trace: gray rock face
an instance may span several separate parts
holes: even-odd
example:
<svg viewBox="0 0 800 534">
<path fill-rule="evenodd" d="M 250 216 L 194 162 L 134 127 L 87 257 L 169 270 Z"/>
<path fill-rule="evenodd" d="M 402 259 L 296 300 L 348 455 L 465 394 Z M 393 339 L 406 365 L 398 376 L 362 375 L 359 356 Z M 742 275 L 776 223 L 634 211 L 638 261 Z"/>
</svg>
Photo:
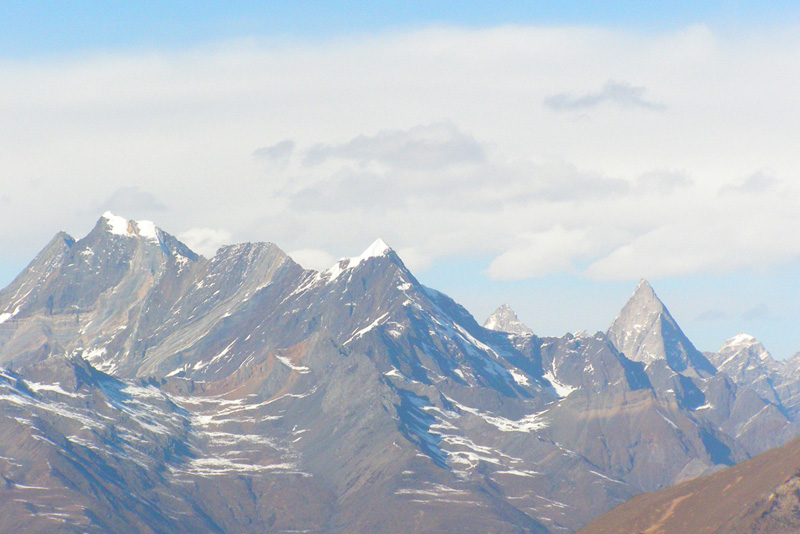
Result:
<svg viewBox="0 0 800 534">
<path fill-rule="evenodd" d="M 111 532 L 490 532 L 569 532 L 640 492 L 660 488 L 740 460 L 798 433 L 785 407 L 716 370 L 694 348 L 649 287 L 641 285 L 607 334 L 569 334 L 561 338 L 537 338 L 503 307 L 490 328 L 480 327 L 466 310 L 444 294 L 421 285 L 393 250 L 379 239 L 359 257 L 342 259 L 326 271 L 305 271 L 272 243 L 251 243 L 222 247 L 211 260 L 197 255 L 154 225 L 105 214 L 87 236 L 77 241 L 60 233 L 0 296 L 0 442 L 0 508 L 1 532 Z"/>
<path fill-rule="evenodd" d="M 507 304 L 503 304 L 494 312 L 488 317 L 483 326 L 485 329 L 511 333 L 519 335 L 532 334 L 532 330 L 522 323 L 518 318 L 516 314 Z"/>
<path fill-rule="evenodd" d="M 648 282 L 641 280 L 634 293 L 610 327 L 607 334 L 612 343 L 631 360 L 649 364 L 661 360 L 665 361 L 670 369 L 678 373 L 706 377 L 715 374 L 715 369 L 687 338 L 667 309 L 657 296 Z"/>
</svg>

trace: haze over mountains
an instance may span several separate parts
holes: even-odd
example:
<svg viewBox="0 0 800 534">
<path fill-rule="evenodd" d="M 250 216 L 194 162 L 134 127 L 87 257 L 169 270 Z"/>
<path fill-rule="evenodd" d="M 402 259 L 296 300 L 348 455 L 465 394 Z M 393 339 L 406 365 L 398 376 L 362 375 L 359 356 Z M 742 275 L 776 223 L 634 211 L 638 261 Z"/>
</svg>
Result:
<svg viewBox="0 0 800 534">
<path fill-rule="evenodd" d="M 444 294 L 420 284 L 390 247 L 378 239 L 360 256 L 341 260 L 325 271 L 305 270 L 271 242 L 223 246 L 212 259 L 204 258 L 153 224 L 105 213 L 85 238 L 57 234 L 0 296 L 0 532 L 454 532 L 572 532 L 639 493 L 663 488 L 740 462 L 800 435 L 800 357 L 777 363 L 755 339 L 740 333 L 715 354 L 699 353 L 646 281 L 642 281 L 606 333 L 576 333 L 557 338 L 538 337 L 504 305 L 481 327 L 465 309 Z"/>
</svg>

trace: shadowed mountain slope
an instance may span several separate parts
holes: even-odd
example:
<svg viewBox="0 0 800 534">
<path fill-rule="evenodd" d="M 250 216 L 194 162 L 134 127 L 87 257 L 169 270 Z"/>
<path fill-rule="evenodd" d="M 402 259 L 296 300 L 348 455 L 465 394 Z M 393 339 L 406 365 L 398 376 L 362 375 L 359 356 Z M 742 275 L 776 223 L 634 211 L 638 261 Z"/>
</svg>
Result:
<svg viewBox="0 0 800 534">
<path fill-rule="evenodd" d="M 697 534 L 788 534 L 800 531 L 800 440 L 795 440 L 781 447 L 771 450 L 745 462 L 710 475 L 656 492 L 640 495 L 621 506 L 591 522 L 578 534 L 642 534 L 682 534 L 690 532 Z"/>
</svg>

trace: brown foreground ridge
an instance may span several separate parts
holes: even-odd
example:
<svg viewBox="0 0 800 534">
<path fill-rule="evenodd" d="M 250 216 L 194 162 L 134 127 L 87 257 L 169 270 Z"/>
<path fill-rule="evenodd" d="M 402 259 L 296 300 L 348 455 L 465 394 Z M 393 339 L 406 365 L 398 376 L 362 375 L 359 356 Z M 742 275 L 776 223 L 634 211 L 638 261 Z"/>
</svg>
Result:
<svg viewBox="0 0 800 534">
<path fill-rule="evenodd" d="M 800 532 L 800 439 L 796 439 L 783 446 L 773 449 L 744 462 L 709 475 L 658 491 L 637 496 L 588 524 L 577 534 L 682 534 L 686 533 L 705 534 L 786 534 Z"/>
</svg>

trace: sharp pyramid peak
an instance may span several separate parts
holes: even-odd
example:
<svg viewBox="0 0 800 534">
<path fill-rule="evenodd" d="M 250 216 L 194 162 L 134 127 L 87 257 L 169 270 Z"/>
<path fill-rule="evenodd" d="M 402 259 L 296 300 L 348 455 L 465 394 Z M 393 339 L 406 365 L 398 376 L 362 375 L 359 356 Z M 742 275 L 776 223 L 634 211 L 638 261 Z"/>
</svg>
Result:
<svg viewBox="0 0 800 534">
<path fill-rule="evenodd" d="M 646 279 L 642 278 L 637 285 L 634 293 L 638 292 L 643 291 L 649 292 L 655 294 L 651 284 Z"/>
<path fill-rule="evenodd" d="M 336 278 L 343 272 L 355 268 L 368 260 L 373 258 L 392 257 L 392 261 L 399 265 L 405 270 L 405 267 L 392 248 L 382 239 L 378 238 L 360 255 L 353 257 L 346 257 L 339 260 L 331 267 L 322 273 L 328 276 L 330 281 Z"/>
<path fill-rule="evenodd" d="M 708 375 L 713 375 L 716 371 L 704 356 L 692 345 L 666 307 L 646 280 L 641 280 L 633 294 L 614 321 L 607 332 L 607 336 L 617 349 L 632 360 L 650 363 L 656 360 L 666 360 L 668 365 L 676 372 L 683 372 L 690 368 Z"/>
<path fill-rule="evenodd" d="M 623 330 L 627 332 L 640 331 L 649 328 L 658 316 L 663 315 L 670 316 L 668 311 L 647 280 L 641 279 L 631 296 L 617 316 L 609 329 L 609 333 L 621 334 Z"/>
<path fill-rule="evenodd" d="M 501 314 L 506 315 L 513 315 L 516 319 L 516 313 L 511 306 L 506 303 L 502 303 L 492 314 L 492 316 Z"/>
<path fill-rule="evenodd" d="M 651 284 L 645 279 L 641 279 L 637 285 L 632 295 L 631 299 L 638 298 L 642 299 L 653 300 L 661 302 Z"/>
<path fill-rule="evenodd" d="M 648 281 L 644 279 L 642 279 L 625 305 L 617 318 L 618 320 L 625 316 L 635 315 L 640 317 L 649 316 L 662 313 L 670 315 L 664 304 L 660 299 Z"/>
<path fill-rule="evenodd" d="M 488 329 L 492 330 L 518 334 L 529 334 L 533 331 L 519 320 L 515 312 L 509 305 L 504 303 L 502 304 L 488 317 L 483 326 Z"/>
<path fill-rule="evenodd" d="M 351 259 L 351 262 L 359 262 L 372 257 L 379 257 L 385 255 L 392 250 L 382 238 L 377 238 L 360 256 Z"/>
</svg>

